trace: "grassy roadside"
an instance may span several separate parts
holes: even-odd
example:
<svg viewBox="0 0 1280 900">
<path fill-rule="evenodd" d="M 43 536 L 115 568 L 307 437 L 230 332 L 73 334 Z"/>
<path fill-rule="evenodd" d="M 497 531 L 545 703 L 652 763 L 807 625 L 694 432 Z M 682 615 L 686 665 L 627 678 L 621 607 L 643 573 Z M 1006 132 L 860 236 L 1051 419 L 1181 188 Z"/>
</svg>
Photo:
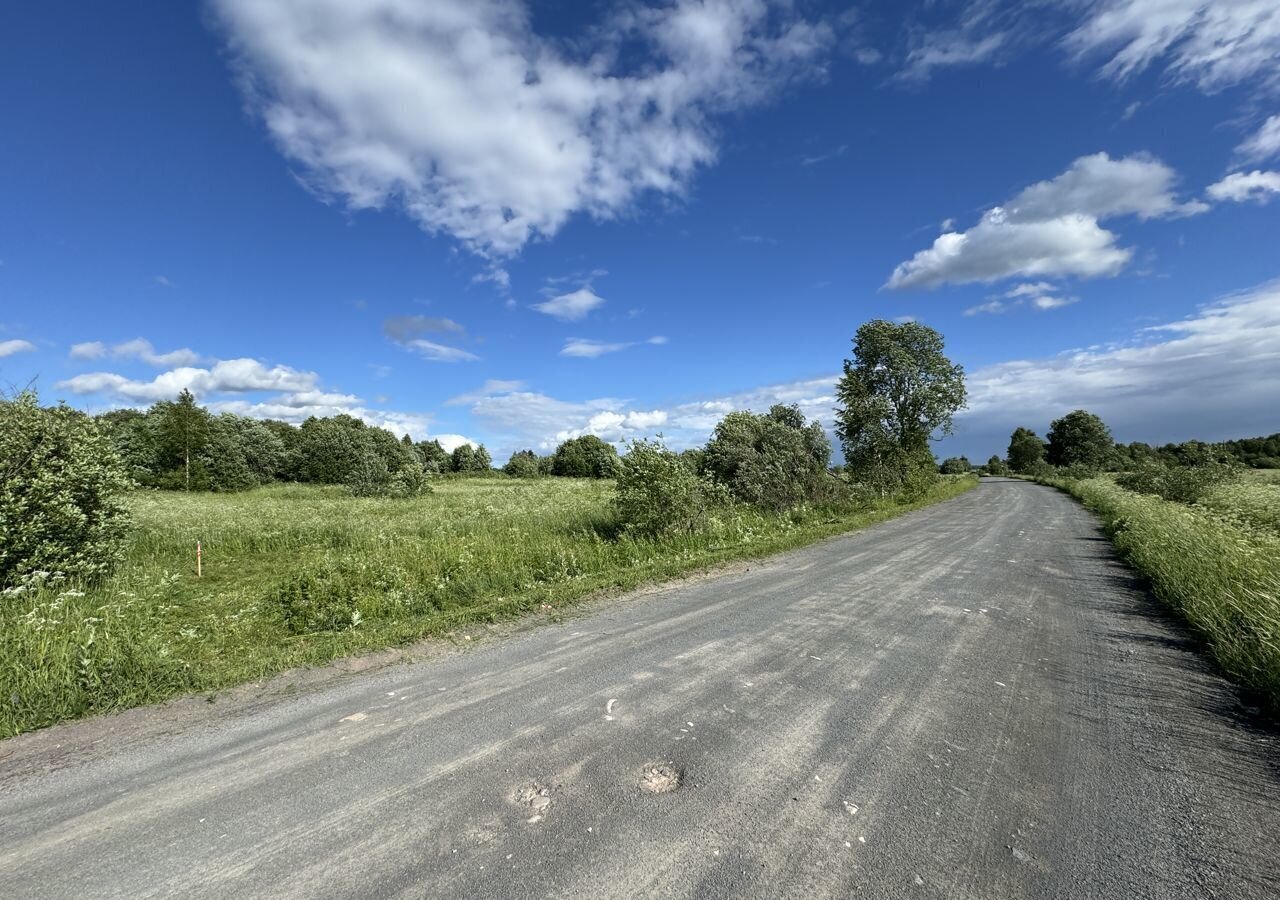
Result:
<svg viewBox="0 0 1280 900">
<path fill-rule="evenodd" d="M 320 486 L 279 485 L 234 495 L 139 493 L 132 500 L 137 525 L 126 564 L 110 579 L 92 588 L 53 586 L 0 597 L 0 737 L 87 715 L 143 705 L 186 693 L 221 689 L 299 666 L 317 665 L 346 655 L 404 644 L 475 622 L 486 622 L 678 576 L 726 562 L 769 555 L 869 525 L 958 495 L 977 485 L 976 477 L 945 478 L 925 497 L 908 505 L 886 502 L 849 512 L 804 508 L 776 516 L 741 507 L 725 513 L 705 533 L 652 540 L 608 537 L 614 531 L 608 483 L 555 479 L 532 480 L 474 479 L 442 482 L 433 494 L 411 500 L 358 499 Z M 204 547 L 204 575 L 195 578 L 195 541 Z"/>
<path fill-rule="evenodd" d="M 1190 506 L 1128 491 L 1103 478 L 1080 480 L 1051 479 L 1043 481 L 1075 496 L 1100 516 L 1120 555 L 1149 580 L 1156 595 L 1189 622 L 1205 640 L 1212 657 L 1229 676 L 1265 697 L 1275 710 L 1280 710 L 1280 529 L 1275 518 L 1280 489 L 1248 484 L 1229 486 Z"/>
</svg>

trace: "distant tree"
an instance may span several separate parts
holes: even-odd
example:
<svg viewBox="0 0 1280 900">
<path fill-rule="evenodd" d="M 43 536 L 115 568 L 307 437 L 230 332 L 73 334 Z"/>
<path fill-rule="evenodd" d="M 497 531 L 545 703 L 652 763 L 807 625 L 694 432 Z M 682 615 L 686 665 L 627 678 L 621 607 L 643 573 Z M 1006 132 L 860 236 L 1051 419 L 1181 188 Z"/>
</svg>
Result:
<svg viewBox="0 0 1280 900">
<path fill-rule="evenodd" d="M 541 475 L 539 459 L 532 450 L 521 450 L 512 454 L 508 461 L 503 467 L 503 472 L 511 477 L 520 478 L 534 478 Z"/>
<path fill-rule="evenodd" d="M 162 471 L 181 470 L 181 482 L 183 489 L 188 491 L 192 489 L 193 461 L 196 465 L 197 488 L 202 487 L 204 479 L 198 463 L 210 430 L 210 416 L 207 410 L 198 405 L 194 396 L 188 389 L 182 389 L 176 401 L 156 403 L 148 414 L 148 418 L 154 417 L 156 424 L 156 443 L 159 465 Z"/>
<path fill-rule="evenodd" d="M 1032 431 L 1024 427 L 1017 427 L 1012 434 L 1007 452 L 1008 465 L 1014 472 L 1026 474 L 1032 471 L 1036 464 L 1044 459 L 1046 452 L 1045 442 Z"/>
<path fill-rule="evenodd" d="M 896 323 L 877 319 L 860 327 L 853 342 L 853 359 L 845 360 L 843 374 L 837 385 L 836 433 L 841 442 L 849 475 L 882 494 L 903 489 L 914 490 L 936 479 L 936 467 L 928 445 L 933 438 L 951 433 L 953 414 L 964 407 L 966 399 L 963 368 L 945 357 L 943 337 L 933 329 L 916 322 Z"/>
<path fill-rule="evenodd" d="M 970 462 L 966 456 L 946 458 L 939 467 L 941 474 L 953 475 L 969 473 L 972 469 Z"/>
<path fill-rule="evenodd" d="M 484 473 L 490 471 L 492 463 L 490 455 L 483 444 L 476 446 L 464 443 L 458 446 L 451 455 L 450 466 L 451 471 L 463 473 Z"/>
<path fill-rule="evenodd" d="M 989 459 L 986 464 L 985 468 L 988 475 L 997 476 L 1001 476 L 1008 475 L 1010 471 L 1009 467 L 1003 459 L 997 455 L 993 455 Z"/>
<path fill-rule="evenodd" d="M 830 445 L 819 423 L 808 424 L 797 406 L 776 405 L 766 414 L 760 415 L 745 411 L 731 412 L 720 421 L 701 455 L 702 470 L 727 487 L 737 500 L 775 510 L 786 509 L 801 503 L 811 495 L 819 479 L 825 478 L 830 456 Z"/>
<path fill-rule="evenodd" d="M 377 465 L 365 457 L 372 452 L 364 434 L 365 426 L 363 422 L 345 414 L 325 418 L 309 417 L 300 428 L 298 452 L 300 461 L 299 470 L 302 480 L 324 484 L 346 484 L 359 473 L 367 473 Z"/>
<path fill-rule="evenodd" d="M 1075 410 L 1052 423 L 1049 433 L 1046 456 L 1049 463 L 1061 467 L 1074 466 L 1086 469 L 1100 469 L 1109 461 L 1115 445 L 1110 430 L 1099 417 L 1084 410 Z"/>
<path fill-rule="evenodd" d="M 594 478 L 612 478 L 618 473 L 618 454 L 614 447 L 593 434 L 589 434 L 567 440 L 558 446 L 553 456 L 552 469 L 554 475 L 565 477 Z"/>
<path fill-rule="evenodd" d="M 428 472 L 442 472 L 451 470 L 451 456 L 441 445 L 438 440 L 420 441 L 415 446 L 420 458 L 421 463 Z"/>
<path fill-rule="evenodd" d="M 456 472 L 466 472 L 471 471 L 474 465 L 475 449 L 470 443 L 463 443 L 456 447 L 450 455 L 449 471 Z"/>
<path fill-rule="evenodd" d="M 122 496 L 133 485 L 106 432 L 91 417 L 63 405 L 42 409 L 35 394 L 26 391 L 14 398 L 0 397 L 0 589 L 19 586 L 40 573 L 90 579 L 104 575 L 123 557 L 129 515 Z"/>
</svg>

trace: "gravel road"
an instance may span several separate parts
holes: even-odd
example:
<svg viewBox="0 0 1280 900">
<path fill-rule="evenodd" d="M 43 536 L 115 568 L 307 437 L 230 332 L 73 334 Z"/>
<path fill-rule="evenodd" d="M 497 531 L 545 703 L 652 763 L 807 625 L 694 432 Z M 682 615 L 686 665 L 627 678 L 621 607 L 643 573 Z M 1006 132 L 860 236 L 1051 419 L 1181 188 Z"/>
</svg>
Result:
<svg viewBox="0 0 1280 900">
<path fill-rule="evenodd" d="M 212 703 L 203 719 L 186 715 L 144 742 L 112 736 L 60 764 L 47 735 L 0 742 L 0 896 L 15 898 L 633 897 L 1264 898 L 1280 897 L 1280 733 L 1206 665 L 1193 640 L 1118 562 L 1092 516 L 1065 495 L 1029 483 L 989 479 L 973 492 L 872 528 L 732 571 L 594 605 L 587 614 L 447 657 L 341 678 L 231 714 Z M 50 765 L 31 767 L 31 741 L 50 747 Z M 61 745 L 102 720 L 55 732 Z"/>
</svg>

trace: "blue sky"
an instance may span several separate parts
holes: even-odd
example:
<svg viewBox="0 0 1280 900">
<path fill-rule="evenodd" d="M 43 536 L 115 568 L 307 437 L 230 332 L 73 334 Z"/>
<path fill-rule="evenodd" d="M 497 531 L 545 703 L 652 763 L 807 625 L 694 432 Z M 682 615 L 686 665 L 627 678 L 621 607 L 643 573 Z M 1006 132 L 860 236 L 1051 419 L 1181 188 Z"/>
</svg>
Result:
<svg viewBox="0 0 1280 900">
<path fill-rule="evenodd" d="M 723 412 L 790 401 L 830 423 L 833 383 L 857 326 L 871 318 L 915 318 L 940 330 L 970 377 L 971 404 L 939 454 L 1001 452 L 1015 424 L 1038 429 L 1078 405 L 1103 413 L 1121 440 L 1218 439 L 1280 430 L 1280 18 L 1267 2 L 1092 0 L 1053 4 L 957 2 L 835 4 L 705 0 L 639 5 L 465 0 L 218 0 L 204 5 L 146 2 L 107 6 L 54 1 L 6 6 L 0 25 L 0 382 L 89 409 L 146 405 L 189 386 L 211 408 L 292 420 L 345 411 L 419 438 L 484 441 L 497 457 L 590 431 L 614 442 L 660 432 L 676 447 L 701 442 Z"/>
</svg>

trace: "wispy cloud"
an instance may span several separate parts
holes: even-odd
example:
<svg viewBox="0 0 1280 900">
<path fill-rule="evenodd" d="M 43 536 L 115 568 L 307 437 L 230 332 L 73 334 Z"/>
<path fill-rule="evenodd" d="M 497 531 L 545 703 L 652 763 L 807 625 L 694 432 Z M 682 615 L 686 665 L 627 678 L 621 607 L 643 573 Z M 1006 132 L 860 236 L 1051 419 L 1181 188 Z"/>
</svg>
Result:
<svg viewBox="0 0 1280 900">
<path fill-rule="evenodd" d="M 166 368 L 176 366 L 191 366 L 200 363 L 203 357 L 186 347 L 166 352 L 157 352 L 151 342 L 143 338 L 137 338 L 109 346 L 103 342 L 97 341 L 72 344 L 69 354 L 71 358 L 81 360 L 97 360 L 108 356 L 118 359 L 136 359 L 158 368 Z"/>
<path fill-rule="evenodd" d="M 638 341 L 611 343 L 587 339 L 572 338 L 567 340 L 560 352 L 560 356 L 584 358 L 596 358 L 600 356 L 621 351 L 640 344 L 661 345 L 667 343 L 667 338 L 663 336 L 655 336 L 643 341 Z"/>
</svg>

